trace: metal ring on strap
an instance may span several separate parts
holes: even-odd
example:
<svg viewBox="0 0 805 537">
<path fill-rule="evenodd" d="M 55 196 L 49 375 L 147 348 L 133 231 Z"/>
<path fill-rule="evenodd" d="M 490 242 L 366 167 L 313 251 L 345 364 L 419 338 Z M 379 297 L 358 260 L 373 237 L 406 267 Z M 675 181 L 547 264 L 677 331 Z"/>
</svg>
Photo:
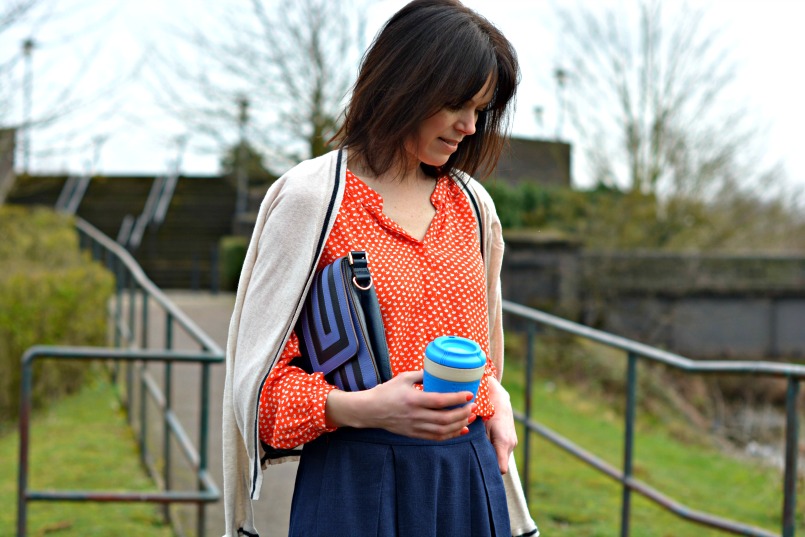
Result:
<svg viewBox="0 0 805 537">
<path fill-rule="evenodd" d="M 354 285 L 359 289 L 365 291 L 369 290 L 372 287 L 373 283 L 372 278 L 370 277 L 368 285 L 364 287 L 359 284 L 355 276 L 354 275 L 352 280 Z"/>
</svg>

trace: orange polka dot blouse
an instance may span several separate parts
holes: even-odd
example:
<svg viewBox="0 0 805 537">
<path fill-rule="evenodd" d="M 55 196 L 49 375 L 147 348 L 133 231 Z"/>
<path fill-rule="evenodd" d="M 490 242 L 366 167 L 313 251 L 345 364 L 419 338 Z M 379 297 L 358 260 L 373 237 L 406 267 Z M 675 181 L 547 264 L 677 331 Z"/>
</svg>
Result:
<svg viewBox="0 0 805 537">
<path fill-rule="evenodd" d="M 366 250 L 368 256 L 386 333 L 393 374 L 422 369 L 426 344 L 441 335 L 457 335 L 478 341 L 487 356 L 487 367 L 476 398 L 478 416 L 491 417 L 495 411 L 489 399 L 488 378 L 496 373 L 490 358 L 485 273 L 478 236 L 478 225 L 469 201 L 455 180 L 445 177 L 439 178 L 430 198 L 436 213 L 423 239 L 417 241 L 383 213 L 383 201 L 380 195 L 347 170 L 344 198 L 318 264 L 318 270 L 352 250 Z M 276 448 L 289 449 L 311 441 L 322 434 L 334 430 L 325 424 L 325 402 L 330 391 L 338 388 L 327 383 L 321 373 L 310 374 L 289 363 L 300 354 L 298 340 L 295 332 L 289 339 L 279 360 L 265 381 L 260 395 L 259 436 L 262 441 Z"/>
</svg>

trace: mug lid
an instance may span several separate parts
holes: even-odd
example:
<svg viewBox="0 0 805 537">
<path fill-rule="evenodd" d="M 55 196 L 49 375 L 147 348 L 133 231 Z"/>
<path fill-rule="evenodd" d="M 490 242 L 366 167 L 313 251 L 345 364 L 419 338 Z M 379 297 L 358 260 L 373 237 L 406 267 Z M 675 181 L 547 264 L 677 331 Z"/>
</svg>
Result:
<svg viewBox="0 0 805 537">
<path fill-rule="evenodd" d="M 478 343 L 470 339 L 457 336 L 441 336 L 429 343 L 425 351 L 425 355 L 434 362 L 449 367 L 467 369 L 480 367 L 486 364 L 486 355 Z"/>
</svg>

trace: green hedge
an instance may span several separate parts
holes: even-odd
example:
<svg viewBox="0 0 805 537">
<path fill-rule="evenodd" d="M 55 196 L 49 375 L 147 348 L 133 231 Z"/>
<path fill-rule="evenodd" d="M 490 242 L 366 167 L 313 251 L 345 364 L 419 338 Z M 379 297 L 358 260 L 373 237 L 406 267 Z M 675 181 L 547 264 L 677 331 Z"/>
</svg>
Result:
<svg viewBox="0 0 805 537">
<path fill-rule="evenodd" d="M 236 290 L 248 246 L 248 239 L 240 236 L 224 236 L 219 243 L 219 257 L 221 281 L 222 288 L 226 290 Z"/>
<path fill-rule="evenodd" d="M 77 234 L 70 218 L 42 208 L 32 209 L 7 206 L 0 208 L 0 295 L 0 377 L 0 424 L 15 420 L 18 414 L 22 355 L 27 348 L 35 344 L 103 345 L 106 337 L 106 304 L 113 292 L 114 281 L 112 275 L 79 250 Z M 34 373 L 34 404 L 40 406 L 66 393 L 74 392 L 82 385 L 88 366 L 85 362 L 56 362 L 47 360 L 37 364 Z"/>
</svg>

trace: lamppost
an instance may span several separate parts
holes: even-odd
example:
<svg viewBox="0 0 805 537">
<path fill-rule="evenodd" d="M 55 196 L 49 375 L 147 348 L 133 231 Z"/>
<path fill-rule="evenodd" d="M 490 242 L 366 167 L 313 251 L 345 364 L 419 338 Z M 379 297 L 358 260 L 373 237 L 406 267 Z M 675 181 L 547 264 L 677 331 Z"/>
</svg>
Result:
<svg viewBox="0 0 805 537">
<path fill-rule="evenodd" d="M 555 137 L 557 140 L 561 139 L 566 104 L 565 93 L 565 87 L 568 77 L 568 72 L 560 67 L 555 69 L 554 74 L 557 84 L 557 94 L 558 108 L 556 133 Z"/>
<path fill-rule="evenodd" d="M 28 174 L 30 165 L 30 155 L 32 116 L 32 53 L 36 44 L 33 38 L 29 37 L 22 42 L 22 50 L 25 61 L 25 66 L 23 88 L 23 112 L 24 116 L 23 141 L 23 173 Z"/>
</svg>

